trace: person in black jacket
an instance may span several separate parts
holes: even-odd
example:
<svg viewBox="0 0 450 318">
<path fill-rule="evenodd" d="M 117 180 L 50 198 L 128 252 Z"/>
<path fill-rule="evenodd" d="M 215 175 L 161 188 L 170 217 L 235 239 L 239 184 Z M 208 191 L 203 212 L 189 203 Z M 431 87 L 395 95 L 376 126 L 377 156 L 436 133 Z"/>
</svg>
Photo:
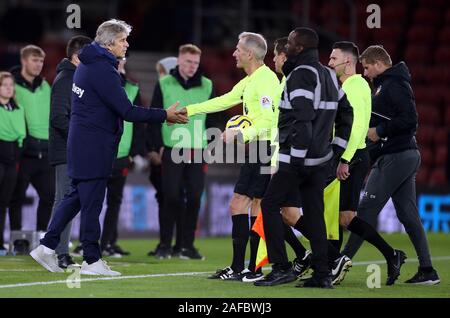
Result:
<svg viewBox="0 0 450 318">
<path fill-rule="evenodd" d="M 416 195 L 415 176 L 420 165 L 420 156 L 415 137 L 418 121 L 413 92 L 411 86 L 411 77 L 408 69 L 403 61 L 393 66 L 388 52 L 381 46 L 375 45 L 367 48 L 360 57 L 364 70 L 364 75 L 373 81 L 375 93 L 372 98 L 372 113 L 368 138 L 378 146 L 376 152 L 371 152 L 373 165 L 368 178 L 363 197 L 359 205 L 358 216 L 375 227 L 378 215 L 391 196 L 399 219 L 404 226 L 415 248 L 419 261 L 419 271 L 405 283 L 418 284 L 436 284 L 440 282 L 438 275 L 432 265 L 426 234 L 420 219 L 416 202 Z M 362 243 L 362 238 L 352 233 L 342 253 L 351 257 L 355 255 Z M 404 254 L 398 256 L 397 266 L 399 269 L 406 258 Z"/>
<path fill-rule="evenodd" d="M 66 155 L 67 149 L 67 142 L 70 118 L 72 89 L 73 77 L 77 66 L 80 62 L 78 58 L 78 51 L 93 40 L 85 36 L 75 36 L 69 40 L 66 49 L 66 57 L 57 66 L 57 75 L 52 86 L 50 109 L 49 144 L 49 163 L 55 167 L 55 198 L 52 215 L 65 195 L 69 193 L 71 180 L 67 173 L 67 159 Z M 69 222 L 64 230 L 61 234 L 61 239 L 56 251 L 58 258 L 58 263 L 61 268 L 65 268 L 76 265 L 69 254 L 69 245 L 71 230 L 71 222 Z"/>
<path fill-rule="evenodd" d="M 297 186 L 301 194 L 304 215 L 300 219 L 310 232 L 308 236 L 311 244 L 313 273 L 312 277 L 304 281 L 300 287 L 311 287 L 332 288 L 332 283 L 327 256 L 328 246 L 324 217 L 324 209 L 323 196 L 326 180 L 330 173 L 330 163 L 334 156 L 339 158 L 345 149 L 351 130 L 353 119 L 353 112 L 344 92 L 339 88 L 336 73 L 321 64 L 318 57 L 318 36 L 315 31 L 309 28 L 297 28 L 289 34 L 287 46 L 288 59 L 283 66 L 283 73 L 287 76 L 286 83 L 280 104 L 280 112 L 278 125 L 279 133 L 279 168 L 272 178 L 261 204 L 269 261 L 272 265 L 272 271 L 261 280 L 254 282 L 255 286 L 272 286 L 292 282 L 297 278 L 288 259 L 284 242 L 283 222 L 280 210 Z M 335 137 L 332 143 L 330 142 L 333 132 L 335 126 Z"/>
</svg>

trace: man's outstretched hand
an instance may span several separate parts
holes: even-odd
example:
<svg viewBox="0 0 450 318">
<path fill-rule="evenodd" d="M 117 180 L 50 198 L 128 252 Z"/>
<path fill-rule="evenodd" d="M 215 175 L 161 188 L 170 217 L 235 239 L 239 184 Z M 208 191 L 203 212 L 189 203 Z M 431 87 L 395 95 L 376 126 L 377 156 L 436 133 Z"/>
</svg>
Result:
<svg viewBox="0 0 450 318">
<path fill-rule="evenodd" d="M 180 115 L 186 116 L 188 115 L 187 113 L 187 109 L 185 106 L 184 108 L 177 110 L 176 113 Z"/>
<path fill-rule="evenodd" d="M 166 121 L 170 124 L 186 124 L 188 121 L 187 112 L 185 111 L 184 115 L 181 109 L 179 112 L 176 108 L 179 105 L 179 101 L 167 108 L 166 110 L 167 116 Z"/>
</svg>

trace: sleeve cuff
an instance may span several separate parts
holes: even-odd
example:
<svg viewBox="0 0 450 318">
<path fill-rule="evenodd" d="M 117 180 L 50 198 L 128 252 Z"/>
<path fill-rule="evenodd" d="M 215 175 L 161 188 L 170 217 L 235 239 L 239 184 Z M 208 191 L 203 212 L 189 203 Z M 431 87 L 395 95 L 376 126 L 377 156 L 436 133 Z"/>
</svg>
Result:
<svg viewBox="0 0 450 318">
<path fill-rule="evenodd" d="M 187 116 L 190 117 L 195 115 L 195 113 L 196 115 L 195 110 L 193 106 L 187 106 L 186 108 L 187 112 Z"/>
<path fill-rule="evenodd" d="M 376 132 L 379 137 L 382 138 L 386 137 L 385 133 L 385 129 L 382 125 L 378 125 L 376 128 Z"/>
</svg>

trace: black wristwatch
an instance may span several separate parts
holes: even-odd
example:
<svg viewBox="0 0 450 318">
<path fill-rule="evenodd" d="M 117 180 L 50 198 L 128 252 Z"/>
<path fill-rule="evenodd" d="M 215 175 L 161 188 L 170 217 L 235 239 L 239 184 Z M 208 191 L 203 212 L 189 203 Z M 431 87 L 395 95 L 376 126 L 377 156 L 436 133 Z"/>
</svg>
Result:
<svg viewBox="0 0 450 318">
<path fill-rule="evenodd" d="M 349 164 L 350 162 L 345 159 L 341 157 L 340 160 L 340 162 L 345 164 Z"/>
</svg>

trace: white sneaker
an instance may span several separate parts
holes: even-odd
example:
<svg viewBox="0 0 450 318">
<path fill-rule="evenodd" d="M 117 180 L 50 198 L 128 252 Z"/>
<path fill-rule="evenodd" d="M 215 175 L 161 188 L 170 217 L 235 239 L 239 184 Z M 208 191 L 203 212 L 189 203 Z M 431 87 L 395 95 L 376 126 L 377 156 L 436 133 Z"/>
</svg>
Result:
<svg viewBox="0 0 450 318">
<path fill-rule="evenodd" d="M 106 261 L 100 259 L 96 262 L 91 264 L 89 264 L 85 261 L 84 260 L 82 264 L 80 273 L 86 275 L 96 275 L 115 276 L 120 276 L 121 274 L 120 272 L 114 271 L 107 265 Z"/>
<path fill-rule="evenodd" d="M 64 272 L 64 270 L 59 267 L 58 264 L 57 255 L 56 257 L 55 251 L 43 245 L 39 245 L 39 246 L 30 252 L 30 256 L 46 269 L 51 272 Z"/>
</svg>

